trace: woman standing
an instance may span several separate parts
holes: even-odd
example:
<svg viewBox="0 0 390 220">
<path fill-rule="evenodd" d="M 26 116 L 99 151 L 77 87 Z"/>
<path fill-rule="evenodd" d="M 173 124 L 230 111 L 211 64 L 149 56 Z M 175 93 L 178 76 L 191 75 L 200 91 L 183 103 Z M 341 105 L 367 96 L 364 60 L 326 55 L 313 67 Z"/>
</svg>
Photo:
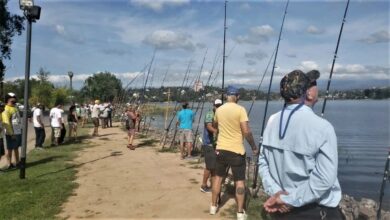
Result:
<svg viewBox="0 0 390 220">
<path fill-rule="evenodd" d="M 126 116 L 126 121 L 125 125 L 127 130 L 128 130 L 128 143 L 127 147 L 131 150 L 135 150 L 135 146 L 132 145 L 134 138 L 135 134 L 136 122 L 137 117 L 135 113 L 135 111 L 133 107 L 129 106 L 125 114 Z"/>
</svg>

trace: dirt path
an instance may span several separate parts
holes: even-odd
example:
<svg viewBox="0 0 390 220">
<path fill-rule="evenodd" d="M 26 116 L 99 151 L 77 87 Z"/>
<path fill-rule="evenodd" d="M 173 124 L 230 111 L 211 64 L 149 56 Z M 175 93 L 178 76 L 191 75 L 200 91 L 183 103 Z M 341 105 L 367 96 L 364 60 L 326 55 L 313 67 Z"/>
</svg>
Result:
<svg viewBox="0 0 390 220">
<path fill-rule="evenodd" d="M 135 143 L 143 146 L 133 151 L 126 149 L 126 135 L 117 127 L 100 130 L 101 136 L 90 140 L 93 147 L 87 148 L 81 152 L 75 163 L 86 163 L 79 168 L 76 182 L 80 185 L 73 194 L 63 206 L 63 210 L 59 217 L 74 219 L 81 218 L 129 219 L 152 218 L 209 219 L 221 219 L 220 213 L 216 216 L 210 216 L 208 212 L 211 194 L 201 193 L 199 189 L 203 170 L 196 165 L 179 159 L 179 154 L 169 153 L 158 153 L 156 147 L 152 147 L 150 141 L 143 139 Z M 232 205 L 235 201 L 231 199 L 221 209 L 219 213 Z"/>
</svg>

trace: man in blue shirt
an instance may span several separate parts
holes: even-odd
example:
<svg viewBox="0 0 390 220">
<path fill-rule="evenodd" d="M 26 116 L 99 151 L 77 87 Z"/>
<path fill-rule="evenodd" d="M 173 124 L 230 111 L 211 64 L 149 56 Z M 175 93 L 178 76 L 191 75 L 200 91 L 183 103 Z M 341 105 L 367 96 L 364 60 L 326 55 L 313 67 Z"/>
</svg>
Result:
<svg viewBox="0 0 390 220">
<path fill-rule="evenodd" d="M 262 179 L 264 189 L 267 194 L 271 196 L 264 204 L 265 211 L 270 212 L 274 219 L 343 219 L 338 206 L 341 199 L 341 190 L 337 176 L 338 161 L 337 140 L 333 126 L 326 120 L 316 115 L 311 108 L 317 100 L 318 92 L 316 81 L 319 76 L 319 72 L 314 70 L 306 74 L 299 70 L 294 70 L 285 76 L 280 83 L 280 92 L 285 101 L 285 106 L 283 110 L 271 116 L 268 121 L 263 137 L 263 141 L 259 161 L 259 173 Z"/>
<path fill-rule="evenodd" d="M 177 121 L 178 119 L 176 126 L 179 126 L 179 136 L 180 144 L 181 158 L 183 159 L 186 157 L 184 148 L 185 144 L 187 147 L 187 154 L 188 158 L 191 158 L 192 146 L 193 139 L 192 124 L 194 120 L 194 114 L 192 110 L 188 109 L 188 104 L 186 101 L 182 106 L 182 110 L 178 112 L 177 117 Z"/>
</svg>

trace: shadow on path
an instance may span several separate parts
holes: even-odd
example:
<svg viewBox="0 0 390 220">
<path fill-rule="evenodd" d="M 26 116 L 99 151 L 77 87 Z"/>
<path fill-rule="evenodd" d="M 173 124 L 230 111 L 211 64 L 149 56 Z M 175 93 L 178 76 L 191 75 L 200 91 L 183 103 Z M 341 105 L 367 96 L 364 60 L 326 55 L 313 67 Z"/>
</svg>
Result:
<svg viewBox="0 0 390 220">
<path fill-rule="evenodd" d="M 91 163 L 108 158 L 110 157 L 119 156 L 123 155 L 122 151 L 113 151 L 115 152 L 111 152 L 111 154 L 106 156 L 89 161 L 78 164 L 76 164 L 66 167 L 66 168 L 51 172 L 43 174 L 42 174 L 36 177 L 41 177 L 49 175 L 54 174 L 65 171 L 69 169 L 76 168 L 78 168 L 86 164 Z"/>
</svg>

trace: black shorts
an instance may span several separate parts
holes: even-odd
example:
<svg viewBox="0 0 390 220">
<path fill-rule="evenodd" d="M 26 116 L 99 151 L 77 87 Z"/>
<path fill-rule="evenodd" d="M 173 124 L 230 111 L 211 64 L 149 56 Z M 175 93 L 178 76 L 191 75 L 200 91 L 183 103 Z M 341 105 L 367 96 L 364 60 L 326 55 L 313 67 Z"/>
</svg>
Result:
<svg viewBox="0 0 390 220">
<path fill-rule="evenodd" d="M 4 155 L 5 155 L 5 151 L 3 138 L 0 138 L 0 157 Z"/>
<path fill-rule="evenodd" d="M 204 151 L 205 161 L 206 169 L 211 170 L 215 170 L 216 164 L 216 157 L 215 148 L 213 146 L 209 145 L 204 145 L 203 147 Z"/>
<path fill-rule="evenodd" d="M 225 177 L 227 173 L 227 170 L 230 166 L 232 171 L 234 181 L 238 181 L 245 180 L 246 164 L 245 159 L 245 155 L 241 155 L 230 151 L 221 150 L 217 150 L 216 153 L 216 175 L 221 177 Z"/>
<path fill-rule="evenodd" d="M 301 207 L 296 207 L 294 208 L 290 211 L 286 213 L 280 213 L 278 212 L 271 214 L 272 219 L 277 220 L 292 220 L 311 219 L 315 220 L 319 219 L 332 220 L 344 220 L 343 215 L 339 207 L 331 208 L 333 207 L 327 207 L 320 205 L 312 203 Z M 323 219 L 322 216 L 326 216 Z"/>
</svg>

